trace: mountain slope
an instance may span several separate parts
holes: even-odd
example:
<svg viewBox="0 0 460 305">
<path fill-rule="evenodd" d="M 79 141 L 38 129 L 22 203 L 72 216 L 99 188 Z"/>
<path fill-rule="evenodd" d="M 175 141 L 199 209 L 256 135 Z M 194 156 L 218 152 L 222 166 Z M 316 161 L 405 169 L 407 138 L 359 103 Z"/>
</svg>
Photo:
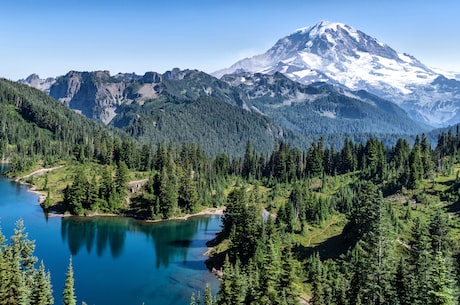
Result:
<svg viewBox="0 0 460 305">
<path fill-rule="evenodd" d="M 303 147 L 320 135 L 347 134 L 388 134 L 399 135 L 420 133 L 424 129 L 409 119 L 403 110 L 391 103 L 364 92 L 354 92 L 338 87 L 322 84 L 307 86 L 293 81 L 279 73 L 272 75 L 254 74 L 244 74 L 224 77 L 220 80 L 202 71 L 174 69 L 163 74 L 149 72 L 142 76 L 131 74 L 119 74 L 112 76 L 108 71 L 82 72 L 72 71 L 65 75 L 57 78 L 50 88 L 50 95 L 75 110 L 87 116 L 123 130 L 140 140 L 152 143 L 158 143 L 162 141 L 193 142 L 198 144 L 211 154 L 225 152 L 234 155 L 243 152 L 247 142 L 251 140 L 259 151 L 270 151 L 276 139 L 289 140 Z M 338 141 L 336 137 L 333 141 L 335 146 Z"/>
<path fill-rule="evenodd" d="M 163 141 L 173 141 L 177 143 L 194 143 L 212 155 L 223 152 L 233 156 L 242 154 L 249 140 L 257 150 L 267 152 L 272 149 L 276 139 L 290 141 L 291 133 L 286 131 L 274 124 L 272 120 L 257 113 L 249 112 L 243 109 L 221 101 L 214 97 L 204 96 L 196 100 L 181 103 L 173 98 L 160 100 L 150 100 L 141 105 L 134 104 L 123 106 L 119 113 L 110 124 L 125 131 L 134 137 L 144 142 L 157 143 Z"/>
<path fill-rule="evenodd" d="M 74 112 L 70 109 L 38 90 L 30 87 L 0 78 L 0 154 L 3 158 L 12 160 L 14 169 L 23 170 L 38 160 L 42 160 L 44 164 L 52 164 L 57 160 L 64 159 L 78 154 L 80 150 L 85 149 L 84 154 L 99 157 L 102 153 L 100 146 L 107 141 L 111 141 L 115 137 L 123 136 L 121 132 L 98 123 Z"/>
<path fill-rule="evenodd" d="M 58 77 L 49 89 L 50 96 L 90 118 L 95 119 L 107 124 L 116 116 L 120 107 L 125 105 L 136 104 L 142 105 L 148 100 L 172 96 L 178 101 L 195 100 L 201 96 L 211 96 L 239 107 L 245 107 L 244 102 L 239 96 L 234 96 L 235 92 L 228 85 L 205 73 L 194 70 L 183 70 L 175 69 L 164 74 L 149 71 L 143 76 L 132 74 L 118 74 L 112 77 L 108 71 L 82 72 L 71 71 L 64 76 Z"/>
<path fill-rule="evenodd" d="M 353 92 L 349 90 L 320 83 L 308 86 L 293 81 L 278 72 L 272 75 L 256 73 L 243 73 L 226 75 L 221 79 L 245 92 L 248 99 L 247 103 L 254 110 L 272 118 L 277 124 L 286 129 L 293 130 L 303 134 L 319 134 L 324 135 L 342 133 L 364 133 L 413 134 L 423 132 L 425 129 L 410 119 L 404 111 L 395 104 L 377 97 L 362 90 Z"/>
<path fill-rule="evenodd" d="M 406 110 L 413 119 L 434 126 L 442 126 L 458 122 L 460 110 L 460 96 L 457 91 L 460 84 L 457 80 L 451 79 L 440 88 L 439 79 L 444 77 L 434 70 L 428 67 L 412 56 L 397 52 L 387 45 L 364 33 L 344 24 L 323 21 L 311 27 L 300 29 L 281 39 L 271 48 L 263 54 L 241 60 L 230 67 L 213 73 L 217 77 L 232 73 L 248 72 L 272 74 L 279 71 L 292 79 L 304 84 L 310 84 L 316 82 L 327 82 L 331 84 L 343 86 L 351 90 L 364 90 L 396 103 Z"/>
</svg>

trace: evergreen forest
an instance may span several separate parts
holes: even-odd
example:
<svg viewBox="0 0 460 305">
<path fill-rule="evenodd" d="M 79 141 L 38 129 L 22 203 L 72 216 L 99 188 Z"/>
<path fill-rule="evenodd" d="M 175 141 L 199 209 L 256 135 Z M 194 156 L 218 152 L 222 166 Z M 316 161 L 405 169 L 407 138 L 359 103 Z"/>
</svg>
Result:
<svg viewBox="0 0 460 305">
<path fill-rule="evenodd" d="M 222 231 L 207 244 L 211 249 L 207 264 L 220 278 L 220 291 L 212 293 L 208 287 L 191 295 L 190 304 L 341 304 L 428 304 L 432 305 L 459 304 L 460 179 L 460 132 L 459 127 L 440 132 L 434 147 L 424 133 L 409 141 L 400 137 L 393 146 L 371 136 L 365 141 L 357 142 L 345 137 L 340 148 L 327 145 L 322 137 L 303 148 L 275 139 L 269 151 L 256 148 L 256 144 L 248 139 L 244 152 L 233 155 L 222 153 L 210 154 L 197 144 L 168 141 L 139 142 L 120 130 L 108 128 L 83 117 L 36 90 L 7 81 L 0 80 L 0 155 L 11 164 L 10 177 L 20 177 L 40 169 L 54 169 L 40 175 L 29 176 L 21 181 L 35 185 L 47 197 L 41 204 L 46 212 L 80 215 L 111 213 L 143 219 L 166 219 L 195 213 L 207 208 L 226 207 L 222 217 Z M 10 242 L 0 235 L 0 304 L 53 304 L 49 274 L 33 255 L 33 242 L 29 240 L 20 220 Z M 64 294 L 65 304 L 75 304 L 72 264 L 70 260 Z"/>
</svg>

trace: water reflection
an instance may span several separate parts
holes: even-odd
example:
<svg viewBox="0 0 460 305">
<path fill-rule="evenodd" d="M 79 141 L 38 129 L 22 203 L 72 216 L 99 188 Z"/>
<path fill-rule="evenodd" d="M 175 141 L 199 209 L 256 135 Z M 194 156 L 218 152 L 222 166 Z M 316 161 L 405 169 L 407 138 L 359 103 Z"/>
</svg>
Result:
<svg viewBox="0 0 460 305">
<path fill-rule="evenodd" d="M 61 233 L 62 239 L 68 243 L 69 249 L 72 255 L 77 255 L 83 246 L 89 254 L 92 252 L 94 248 L 98 256 L 102 256 L 107 247 L 109 247 L 112 257 L 117 258 L 122 254 L 126 235 L 126 223 L 123 219 L 97 218 L 71 217 L 67 218 L 63 218 L 61 224 Z"/>
<path fill-rule="evenodd" d="M 187 260 L 188 251 L 195 247 L 203 247 L 205 240 L 192 240 L 201 226 L 207 231 L 209 224 L 212 219 L 211 217 L 192 218 L 187 221 L 175 221 L 160 223 L 147 223 L 128 218 L 116 217 L 68 217 L 62 218 L 61 227 L 61 236 L 63 241 L 67 243 L 70 251 L 75 256 L 84 248 L 89 254 L 94 251 L 99 256 L 103 256 L 109 248 L 112 257 L 116 258 L 120 257 L 124 250 L 126 239 L 128 234 L 141 234 L 145 235 L 147 241 L 151 242 L 155 253 L 155 265 L 157 268 L 164 267 L 168 267 L 171 261 L 181 261 L 185 264 Z"/>
</svg>

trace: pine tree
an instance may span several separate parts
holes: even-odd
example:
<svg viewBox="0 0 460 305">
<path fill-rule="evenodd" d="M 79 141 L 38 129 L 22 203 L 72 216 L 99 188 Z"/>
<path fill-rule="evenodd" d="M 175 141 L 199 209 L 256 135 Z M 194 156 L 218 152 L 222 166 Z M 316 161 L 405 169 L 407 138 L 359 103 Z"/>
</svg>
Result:
<svg viewBox="0 0 460 305">
<path fill-rule="evenodd" d="M 52 293 L 52 288 L 50 276 L 49 272 L 45 272 L 45 268 L 42 260 L 39 269 L 36 273 L 34 279 L 34 284 L 32 290 L 31 300 L 30 305 L 50 305 L 54 304 L 54 299 Z"/>
<path fill-rule="evenodd" d="M 221 278 L 220 279 L 220 289 L 218 295 L 218 299 L 217 304 L 222 305 L 229 305 L 233 304 L 232 301 L 232 288 L 233 272 L 234 274 L 233 268 L 230 263 L 228 256 L 226 256 L 223 268 L 223 274 Z"/>
<path fill-rule="evenodd" d="M 195 294 L 193 291 L 191 296 L 190 303 L 188 304 L 193 305 L 200 305 L 196 303 Z"/>
<path fill-rule="evenodd" d="M 9 272 L 8 279 L 9 277 L 8 284 L 4 304 L 12 305 L 23 304 L 27 304 L 29 296 L 26 280 L 27 280 L 25 271 L 23 271 L 21 265 L 20 261 L 17 256 L 13 254 L 12 248 L 6 250 L 5 256 L 8 261 L 8 265 L 7 269 Z"/>
<path fill-rule="evenodd" d="M 281 259 L 279 250 L 279 241 L 275 240 L 269 240 L 266 244 L 263 250 L 263 259 L 262 264 L 260 267 L 260 275 L 259 298 L 258 300 L 259 304 L 277 304 L 280 300 L 282 291 L 278 290 L 279 286 L 278 285 L 281 273 Z"/>
<path fill-rule="evenodd" d="M 75 296 L 74 285 L 73 269 L 72 264 L 72 257 L 70 257 L 68 268 L 66 275 L 65 286 L 64 285 L 63 298 L 63 304 L 66 305 L 76 305 L 77 301 Z"/>
<path fill-rule="evenodd" d="M 431 241 L 431 249 L 433 253 L 440 251 L 445 255 L 447 255 L 450 253 L 451 243 L 448 236 L 448 215 L 440 209 L 438 209 L 432 219 L 429 226 L 429 234 Z"/>
<path fill-rule="evenodd" d="M 115 184 L 116 192 L 119 194 L 124 195 L 127 186 L 129 171 L 127 166 L 125 162 L 121 160 L 118 164 L 116 171 L 115 180 Z"/>
<path fill-rule="evenodd" d="M 379 141 L 374 138 L 370 138 L 367 142 L 365 148 L 364 154 L 366 163 L 365 169 L 366 177 L 370 179 L 374 182 L 380 182 L 383 178 L 383 172 L 385 167 L 386 159 L 383 143 Z"/>
<path fill-rule="evenodd" d="M 394 289 L 396 296 L 397 301 L 399 305 L 411 305 L 411 299 L 412 297 L 410 287 L 410 283 L 406 268 L 406 263 L 402 257 L 399 262 L 395 276 L 394 285 Z"/>
<path fill-rule="evenodd" d="M 293 305 L 298 304 L 298 301 L 300 293 L 298 286 L 299 279 L 296 270 L 298 269 L 295 261 L 292 255 L 291 246 L 289 245 L 284 247 L 281 255 L 281 272 L 279 280 L 279 291 L 283 291 L 284 300 L 286 304 Z"/>
<path fill-rule="evenodd" d="M 414 189 L 418 188 L 424 174 L 423 170 L 424 170 L 422 162 L 421 152 L 418 135 L 411 152 L 409 156 L 409 162 L 408 167 L 409 171 L 407 188 Z"/>
<path fill-rule="evenodd" d="M 237 259 L 233 268 L 231 283 L 230 285 L 231 289 L 231 294 L 230 296 L 231 304 L 243 304 L 246 298 L 247 292 L 247 277 L 243 270 L 241 269 L 240 265 L 240 261 Z"/>
<path fill-rule="evenodd" d="M 318 275 L 314 280 L 312 290 L 312 295 L 311 304 L 314 305 L 321 305 L 326 304 L 324 300 L 324 279 L 322 275 Z"/>
<path fill-rule="evenodd" d="M 411 230 L 411 237 L 409 243 L 410 248 L 408 260 L 408 265 L 410 266 L 408 274 L 409 280 L 409 285 L 411 300 L 411 304 L 420 305 L 424 305 L 428 303 L 428 296 L 430 276 L 430 269 L 431 257 L 429 249 L 428 232 L 426 225 L 422 222 L 420 218 L 416 218 Z"/>
<path fill-rule="evenodd" d="M 431 282 L 429 294 L 429 305 L 454 305 L 454 293 L 452 275 L 447 262 L 442 253 L 438 251 L 435 256 L 434 261 L 432 272 Z"/>
<path fill-rule="evenodd" d="M 103 199 L 104 200 L 105 208 L 110 211 L 110 202 L 114 201 L 115 193 L 115 184 L 113 180 L 112 170 L 110 166 L 105 166 L 103 173 L 102 171 L 102 175 L 101 182 L 99 192 L 99 197 Z"/>
<path fill-rule="evenodd" d="M 21 219 L 16 222 L 16 228 L 14 229 L 14 233 L 11 239 L 11 244 L 13 259 L 19 262 L 21 270 L 29 274 L 32 274 L 34 265 L 37 261 L 37 258 L 33 254 L 35 249 L 35 245 L 34 241 L 29 240 L 26 231 L 23 220 Z"/>
<path fill-rule="evenodd" d="M 253 150 L 251 142 L 248 140 L 244 157 L 242 172 L 242 176 L 246 178 L 247 179 L 254 176 L 256 167 L 255 164 L 255 160 L 256 156 L 253 156 Z"/>
<path fill-rule="evenodd" d="M 431 146 L 425 134 L 422 134 L 421 143 L 420 142 L 421 154 L 421 159 L 423 166 L 423 170 L 425 177 L 429 177 L 427 176 L 433 171 L 434 167 L 433 157 Z"/>
<path fill-rule="evenodd" d="M 204 299 L 204 305 L 212 305 L 214 304 L 213 295 L 212 297 L 211 289 L 209 284 L 206 284 Z"/>
<path fill-rule="evenodd" d="M 169 218 L 173 216 L 177 202 L 178 194 L 177 190 L 177 186 L 175 182 L 175 178 L 170 176 L 171 175 L 164 167 L 161 172 L 161 177 L 158 196 L 160 201 L 160 209 L 164 219 Z"/>
<path fill-rule="evenodd" d="M 178 200 L 179 206 L 187 212 L 191 212 L 197 207 L 199 200 L 196 183 L 193 178 L 192 173 L 185 171 L 180 177 L 180 181 L 178 193 Z"/>
</svg>

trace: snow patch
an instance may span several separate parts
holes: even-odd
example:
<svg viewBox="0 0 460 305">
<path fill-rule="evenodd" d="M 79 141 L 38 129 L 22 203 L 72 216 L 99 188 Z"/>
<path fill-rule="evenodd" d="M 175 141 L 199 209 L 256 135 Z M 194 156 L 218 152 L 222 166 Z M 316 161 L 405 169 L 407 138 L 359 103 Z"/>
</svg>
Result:
<svg viewBox="0 0 460 305">
<path fill-rule="evenodd" d="M 261 111 L 261 110 L 254 106 L 251 106 L 251 110 L 252 109 L 259 114 L 260 114 L 264 116 L 266 116 L 266 114 Z"/>
<path fill-rule="evenodd" d="M 314 112 L 320 115 L 320 116 L 329 118 L 334 119 L 338 116 L 337 115 L 336 112 L 328 110 L 323 110 L 321 111 L 316 111 Z"/>
</svg>

